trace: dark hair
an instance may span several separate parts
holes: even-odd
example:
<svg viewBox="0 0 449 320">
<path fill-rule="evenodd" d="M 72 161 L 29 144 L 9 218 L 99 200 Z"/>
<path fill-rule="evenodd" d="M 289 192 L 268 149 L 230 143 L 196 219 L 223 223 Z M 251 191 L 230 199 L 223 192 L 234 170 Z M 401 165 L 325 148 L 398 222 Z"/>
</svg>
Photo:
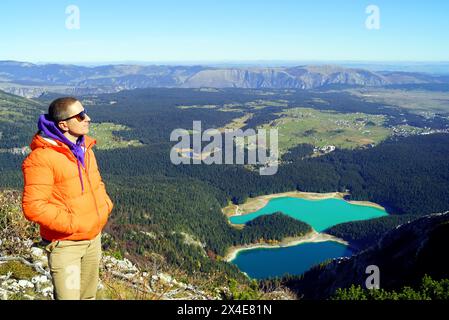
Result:
<svg viewBox="0 0 449 320">
<path fill-rule="evenodd" d="M 70 116 L 67 111 L 68 111 L 69 107 L 76 102 L 80 101 L 79 100 L 73 97 L 62 97 L 64 98 L 59 98 L 53 101 L 50 105 L 48 110 L 48 114 L 52 121 L 58 121 L 66 118 Z"/>
</svg>

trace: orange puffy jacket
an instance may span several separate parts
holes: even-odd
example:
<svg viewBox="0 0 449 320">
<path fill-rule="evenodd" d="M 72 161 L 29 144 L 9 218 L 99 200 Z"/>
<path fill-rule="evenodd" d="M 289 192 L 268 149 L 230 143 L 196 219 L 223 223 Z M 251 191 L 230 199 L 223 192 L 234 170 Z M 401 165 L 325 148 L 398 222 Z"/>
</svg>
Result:
<svg viewBox="0 0 449 320">
<path fill-rule="evenodd" d="M 96 159 L 92 149 L 97 141 L 85 135 L 85 168 L 80 165 L 68 146 L 61 142 L 35 134 L 30 146 L 32 151 L 24 161 L 22 167 L 24 178 L 24 187 L 22 203 L 22 208 L 26 218 L 39 224 L 41 236 L 48 241 L 65 240 L 90 240 L 100 233 L 107 222 L 108 217 L 113 207 L 113 204 L 107 193 L 99 172 Z"/>
</svg>

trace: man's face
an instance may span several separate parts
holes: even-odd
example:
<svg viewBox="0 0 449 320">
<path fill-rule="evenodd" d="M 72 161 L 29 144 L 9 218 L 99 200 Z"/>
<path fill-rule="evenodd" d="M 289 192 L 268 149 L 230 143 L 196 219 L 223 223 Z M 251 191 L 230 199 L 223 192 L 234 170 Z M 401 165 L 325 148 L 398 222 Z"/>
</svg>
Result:
<svg viewBox="0 0 449 320">
<path fill-rule="evenodd" d="M 70 106 L 67 111 L 67 118 L 72 117 L 73 118 L 59 122 L 59 125 L 63 130 L 68 131 L 71 135 L 76 136 L 86 135 L 89 131 L 89 127 L 91 119 L 87 114 L 83 120 L 79 117 L 73 117 L 84 111 L 84 107 L 81 103 L 77 101 Z"/>
</svg>

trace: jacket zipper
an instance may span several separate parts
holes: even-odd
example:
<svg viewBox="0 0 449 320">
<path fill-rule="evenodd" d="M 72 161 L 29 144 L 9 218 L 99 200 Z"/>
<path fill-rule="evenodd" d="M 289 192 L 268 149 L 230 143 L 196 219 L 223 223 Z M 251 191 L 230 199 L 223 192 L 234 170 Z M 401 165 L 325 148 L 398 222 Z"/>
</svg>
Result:
<svg viewBox="0 0 449 320">
<path fill-rule="evenodd" d="M 85 164 L 86 162 L 86 167 L 82 169 L 85 171 L 90 188 L 92 196 L 94 200 L 97 216 L 97 220 L 98 222 L 97 224 L 99 227 L 100 223 L 100 217 L 97 202 L 95 196 L 89 176 L 88 172 L 89 166 L 89 157 L 88 150 L 91 148 L 87 147 L 85 150 L 86 159 Z M 73 160 L 74 158 L 76 162 L 77 161 L 76 157 L 71 153 Z"/>
<path fill-rule="evenodd" d="M 86 168 L 84 168 L 84 169 L 86 173 L 87 179 L 90 187 L 91 193 L 93 197 L 96 209 L 97 217 L 98 221 L 97 225 L 100 226 L 100 217 L 98 208 L 97 201 L 95 197 L 90 179 L 88 172 L 89 166 L 89 157 L 88 150 L 90 150 L 86 148 L 85 152 L 86 158 Z"/>
</svg>

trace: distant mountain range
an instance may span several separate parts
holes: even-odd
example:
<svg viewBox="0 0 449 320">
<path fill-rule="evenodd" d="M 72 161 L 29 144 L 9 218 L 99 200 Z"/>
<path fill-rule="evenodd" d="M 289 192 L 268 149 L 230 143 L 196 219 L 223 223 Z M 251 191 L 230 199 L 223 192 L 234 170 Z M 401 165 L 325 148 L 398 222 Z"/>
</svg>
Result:
<svg viewBox="0 0 449 320">
<path fill-rule="evenodd" d="M 379 86 L 405 84 L 449 84 L 449 76 L 413 72 L 387 71 L 374 72 L 358 68 L 348 68 L 332 65 L 310 65 L 291 67 L 219 67 L 197 66 L 131 65 L 109 65 L 90 67 L 85 66 L 54 64 L 34 64 L 25 62 L 9 61 L 0 61 L 0 89 L 7 92 L 28 97 L 36 97 L 45 92 L 53 92 L 75 94 L 107 93 L 139 88 L 160 87 L 193 88 L 205 87 L 222 88 L 251 88 L 258 89 L 263 88 L 284 89 L 313 89 L 331 85 Z"/>
</svg>

